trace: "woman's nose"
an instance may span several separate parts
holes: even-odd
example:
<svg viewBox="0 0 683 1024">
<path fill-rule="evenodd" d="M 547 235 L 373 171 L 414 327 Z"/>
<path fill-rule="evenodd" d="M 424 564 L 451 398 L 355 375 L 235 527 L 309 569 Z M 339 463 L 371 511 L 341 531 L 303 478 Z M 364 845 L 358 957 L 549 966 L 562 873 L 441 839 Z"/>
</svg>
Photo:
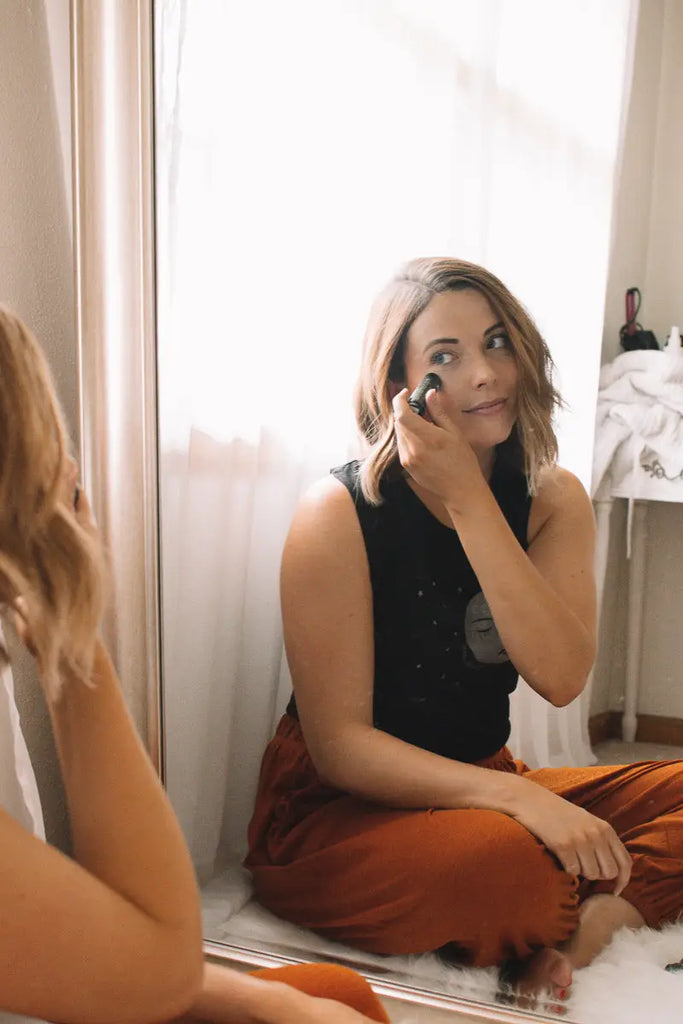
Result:
<svg viewBox="0 0 683 1024">
<path fill-rule="evenodd" d="M 490 361 L 484 355 L 475 357 L 472 367 L 472 383 L 474 388 L 479 388 L 483 386 L 492 384 L 495 380 L 495 370 Z"/>
</svg>

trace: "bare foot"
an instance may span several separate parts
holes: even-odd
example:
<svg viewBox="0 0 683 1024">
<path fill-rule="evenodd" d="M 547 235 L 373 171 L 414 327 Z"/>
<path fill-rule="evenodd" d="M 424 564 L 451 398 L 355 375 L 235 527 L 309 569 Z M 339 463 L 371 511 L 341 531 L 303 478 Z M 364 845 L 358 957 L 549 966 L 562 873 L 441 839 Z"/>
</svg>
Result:
<svg viewBox="0 0 683 1024">
<path fill-rule="evenodd" d="M 645 927 L 645 921 L 635 907 L 622 897 L 604 893 L 598 893 L 587 898 L 579 909 L 579 925 L 568 941 L 563 945 L 563 949 L 569 957 L 574 967 L 578 969 L 588 965 L 611 940 L 616 931 L 623 927 L 635 929 Z"/>
<path fill-rule="evenodd" d="M 537 995 L 545 991 L 553 999 L 565 1000 L 573 979 L 573 965 L 567 954 L 559 950 L 546 947 L 537 951 L 527 960 L 516 984 L 516 990 L 519 1003 L 524 1008 L 531 1008 Z"/>
<path fill-rule="evenodd" d="M 525 960 L 508 963 L 502 975 L 501 979 L 505 988 L 501 995 L 504 1001 L 509 1001 L 520 1009 L 529 1010 L 536 1010 L 539 999 L 545 1002 L 561 1001 L 567 999 L 573 976 L 573 965 L 568 955 L 563 951 L 549 947 L 545 947 L 538 950 Z M 546 1006 L 556 1012 L 562 1013 L 563 1007 L 556 1005 Z"/>
<path fill-rule="evenodd" d="M 601 893 L 587 898 L 579 910 L 579 923 L 573 935 L 558 949 L 547 947 L 538 950 L 529 958 L 508 967 L 506 979 L 513 990 L 515 1003 L 523 1009 L 533 1009 L 540 994 L 547 991 L 551 999 L 560 1001 L 566 999 L 572 980 L 574 970 L 587 966 L 611 939 L 615 932 L 622 927 L 638 928 L 644 926 L 644 920 L 638 911 L 623 898 Z"/>
</svg>

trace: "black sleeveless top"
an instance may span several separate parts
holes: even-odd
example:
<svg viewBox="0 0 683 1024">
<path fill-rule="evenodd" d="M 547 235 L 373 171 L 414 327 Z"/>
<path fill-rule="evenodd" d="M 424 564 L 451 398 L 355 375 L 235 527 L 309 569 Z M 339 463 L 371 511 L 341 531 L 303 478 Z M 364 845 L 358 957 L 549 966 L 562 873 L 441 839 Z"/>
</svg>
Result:
<svg viewBox="0 0 683 1024">
<path fill-rule="evenodd" d="M 368 557 L 373 599 L 375 658 L 373 713 L 375 727 L 421 748 L 457 760 L 471 762 L 489 756 L 504 746 L 510 736 L 509 695 L 517 684 L 517 672 L 505 652 L 475 574 L 465 554 L 456 530 L 441 524 L 401 477 L 382 482 L 383 505 L 375 507 L 366 501 L 360 488 L 358 460 L 331 471 L 348 489 L 354 501 Z M 525 474 L 497 459 L 490 482 L 491 490 L 520 545 L 526 550 L 530 499 Z M 293 694 L 286 711 L 298 718 Z"/>
</svg>

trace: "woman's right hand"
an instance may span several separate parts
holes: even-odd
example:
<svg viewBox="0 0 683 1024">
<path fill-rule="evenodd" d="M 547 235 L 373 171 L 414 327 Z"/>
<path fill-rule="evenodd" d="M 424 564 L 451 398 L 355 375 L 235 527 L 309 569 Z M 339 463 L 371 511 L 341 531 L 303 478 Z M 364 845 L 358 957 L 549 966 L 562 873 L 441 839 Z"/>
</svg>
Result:
<svg viewBox="0 0 683 1024">
<path fill-rule="evenodd" d="M 631 857 L 614 830 L 608 822 L 579 807 L 529 779 L 522 779 L 525 789 L 511 816 L 536 836 L 557 858 L 566 872 L 592 880 L 614 880 L 614 895 L 619 895 L 629 882 L 632 866 Z"/>
</svg>

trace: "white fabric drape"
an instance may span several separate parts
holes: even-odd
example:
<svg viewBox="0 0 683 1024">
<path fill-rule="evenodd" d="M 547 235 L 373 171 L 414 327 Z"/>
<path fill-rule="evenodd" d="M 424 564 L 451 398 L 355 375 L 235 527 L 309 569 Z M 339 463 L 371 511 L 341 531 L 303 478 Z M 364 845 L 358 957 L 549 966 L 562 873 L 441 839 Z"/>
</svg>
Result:
<svg viewBox="0 0 683 1024">
<path fill-rule="evenodd" d="M 14 683 L 11 667 L 5 664 L 0 671 L 0 806 L 27 830 L 44 840 L 45 836 L 42 810 L 34 773 L 22 731 L 14 695 Z M 4 644 L 4 636 L 0 625 L 0 643 Z"/>
<path fill-rule="evenodd" d="M 499 275 L 530 309 L 551 347 L 569 410 L 558 421 L 562 462 L 589 484 L 614 182 L 634 4 L 629 0 L 368 0 L 263 0 L 259 3 L 162 0 L 157 5 L 157 191 L 165 725 L 168 785 L 202 878 L 210 876 L 218 858 L 242 852 L 261 753 L 289 691 L 280 628 L 277 584 L 280 552 L 298 497 L 307 484 L 353 453 L 351 397 L 365 319 L 372 296 L 404 258 L 450 254 L 482 263 Z M 532 764 L 590 759 L 585 740 L 586 700 L 560 713 L 524 689 L 515 697 L 514 748 Z"/>
<path fill-rule="evenodd" d="M 0 671 L 0 806 L 28 831 L 41 839 L 45 839 L 44 824 L 41 805 L 34 773 L 22 731 L 14 695 L 14 682 L 11 667 L 5 664 Z M 0 1010 L 0 1024 L 31 1024 L 34 1019 Z M 4 643 L 4 636 L 0 625 L 0 642 Z M 44 1024 L 40 1020 L 34 1024 Z"/>
</svg>

